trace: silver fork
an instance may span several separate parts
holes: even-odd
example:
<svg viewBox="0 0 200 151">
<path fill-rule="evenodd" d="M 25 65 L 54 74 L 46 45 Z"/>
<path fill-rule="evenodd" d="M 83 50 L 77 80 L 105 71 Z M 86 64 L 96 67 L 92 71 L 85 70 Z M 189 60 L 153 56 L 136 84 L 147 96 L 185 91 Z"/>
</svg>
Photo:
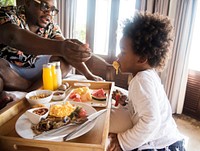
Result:
<svg viewBox="0 0 200 151">
<path fill-rule="evenodd" d="M 96 54 L 95 55 L 92 51 L 91 54 L 91 55 L 96 58 L 100 60 L 106 64 L 104 65 L 111 66 L 113 65 L 109 63 L 104 59 Z"/>
<path fill-rule="evenodd" d="M 88 120 L 87 118 L 84 119 L 79 121 L 75 121 L 71 123 L 60 127 L 56 129 L 54 129 L 47 131 L 43 132 L 42 134 L 36 135 L 33 137 L 34 139 L 48 136 L 54 135 L 59 133 L 67 129 L 72 126 L 75 126 L 80 125 Z"/>
</svg>

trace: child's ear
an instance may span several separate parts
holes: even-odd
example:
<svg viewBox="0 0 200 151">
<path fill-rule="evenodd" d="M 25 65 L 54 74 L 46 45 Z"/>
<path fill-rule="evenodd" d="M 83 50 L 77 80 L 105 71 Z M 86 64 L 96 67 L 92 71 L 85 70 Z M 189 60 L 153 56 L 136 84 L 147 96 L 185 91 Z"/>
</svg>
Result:
<svg viewBox="0 0 200 151">
<path fill-rule="evenodd" d="M 138 61 L 138 63 L 142 63 L 143 64 L 147 62 L 147 58 L 145 57 L 140 57 Z"/>
</svg>

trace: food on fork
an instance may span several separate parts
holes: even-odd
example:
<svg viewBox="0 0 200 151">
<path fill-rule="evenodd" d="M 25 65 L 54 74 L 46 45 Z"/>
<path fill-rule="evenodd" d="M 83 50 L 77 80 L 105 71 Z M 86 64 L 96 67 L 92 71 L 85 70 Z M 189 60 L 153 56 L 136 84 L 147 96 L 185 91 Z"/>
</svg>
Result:
<svg viewBox="0 0 200 151">
<path fill-rule="evenodd" d="M 120 66 L 118 62 L 116 61 L 114 61 L 113 64 L 112 64 L 116 71 L 116 74 L 118 74 L 119 68 Z"/>
</svg>

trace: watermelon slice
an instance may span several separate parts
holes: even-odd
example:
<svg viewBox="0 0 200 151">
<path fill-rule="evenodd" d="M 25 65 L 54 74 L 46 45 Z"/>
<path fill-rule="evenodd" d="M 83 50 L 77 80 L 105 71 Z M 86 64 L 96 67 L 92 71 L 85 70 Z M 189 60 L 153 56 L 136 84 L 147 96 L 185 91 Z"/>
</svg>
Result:
<svg viewBox="0 0 200 151">
<path fill-rule="evenodd" d="M 106 93 L 103 89 L 103 88 L 96 90 L 92 92 L 92 98 L 96 100 L 103 101 L 105 101 L 107 97 L 106 98 Z"/>
</svg>

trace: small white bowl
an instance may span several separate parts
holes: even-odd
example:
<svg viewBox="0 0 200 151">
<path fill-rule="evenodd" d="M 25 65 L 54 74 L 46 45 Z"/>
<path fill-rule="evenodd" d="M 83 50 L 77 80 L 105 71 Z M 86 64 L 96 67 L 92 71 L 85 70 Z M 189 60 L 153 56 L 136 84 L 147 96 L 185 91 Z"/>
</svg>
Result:
<svg viewBox="0 0 200 151">
<path fill-rule="evenodd" d="M 56 101 L 61 100 L 65 98 L 65 91 L 58 91 L 60 90 L 53 92 L 53 96 L 52 99 Z"/>
<path fill-rule="evenodd" d="M 49 90 L 34 90 L 36 91 L 32 91 L 26 94 L 26 96 L 25 96 L 28 101 L 31 105 L 41 104 L 45 104 L 50 102 L 52 98 L 53 95 L 53 91 Z"/>
<path fill-rule="evenodd" d="M 49 112 L 49 109 L 46 107 L 42 107 L 38 108 L 33 108 L 26 111 L 25 114 L 28 118 L 33 124 L 38 124 L 41 120 L 43 117 L 44 119 L 48 116 Z"/>
</svg>

